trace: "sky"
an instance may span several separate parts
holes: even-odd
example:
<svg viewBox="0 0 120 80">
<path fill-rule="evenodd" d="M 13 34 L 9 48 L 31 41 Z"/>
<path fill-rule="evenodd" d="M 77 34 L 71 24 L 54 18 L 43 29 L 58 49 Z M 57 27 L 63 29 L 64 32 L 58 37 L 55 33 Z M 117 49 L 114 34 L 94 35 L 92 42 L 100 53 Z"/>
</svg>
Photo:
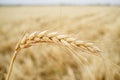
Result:
<svg viewBox="0 0 120 80">
<path fill-rule="evenodd" d="M 120 0 L 0 0 L 0 5 L 15 5 L 19 4 L 20 5 L 36 5 L 34 4 L 47 5 L 47 4 L 54 5 L 54 4 L 57 5 L 64 4 L 64 5 L 68 4 L 77 5 L 92 4 L 99 4 L 103 5 L 101 4 L 105 5 L 103 4 L 116 5 L 120 5 Z"/>
</svg>

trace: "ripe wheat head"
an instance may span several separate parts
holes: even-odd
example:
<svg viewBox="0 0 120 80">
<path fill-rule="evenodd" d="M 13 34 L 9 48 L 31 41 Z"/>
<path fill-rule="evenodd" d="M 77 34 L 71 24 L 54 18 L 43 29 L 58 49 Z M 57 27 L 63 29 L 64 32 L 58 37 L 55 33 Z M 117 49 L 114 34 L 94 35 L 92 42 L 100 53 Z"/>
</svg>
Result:
<svg viewBox="0 0 120 80">
<path fill-rule="evenodd" d="M 29 34 L 25 34 L 23 38 L 20 40 L 16 46 L 14 54 L 10 64 L 9 70 L 7 75 L 6 80 L 9 80 L 10 76 L 12 71 L 13 65 L 14 62 L 18 52 L 22 49 L 30 47 L 37 44 L 38 43 L 44 43 L 42 42 L 47 43 L 45 42 L 49 43 L 53 43 L 60 44 L 64 46 L 74 46 L 76 48 L 82 48 L 94 54 L 95 53 L 99 53 L 100 51 L 97 47 L 92 44 L 94 43 L 87 42 L 80 40 L 77 39 L 72 37 L 66 36 L 68 35 L 59 34 L 56 32 L 50 32 L 46 30 L 46 31 L 39 32 L 39 31 L 34 32 L 28 35 Z"/>
</svg>

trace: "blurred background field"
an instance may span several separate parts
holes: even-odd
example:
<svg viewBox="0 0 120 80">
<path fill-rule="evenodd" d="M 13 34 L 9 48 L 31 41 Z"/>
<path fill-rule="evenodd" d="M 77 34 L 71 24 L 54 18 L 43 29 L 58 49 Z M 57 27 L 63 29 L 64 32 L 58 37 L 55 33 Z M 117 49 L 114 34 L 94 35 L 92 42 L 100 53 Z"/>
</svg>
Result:
<svg viewBox="0 0 120 80">
<path fill-rule="evenodd" d="M 104 66 L 103 61 L 99 60 L 96 56 L 93 60 L 92 56 L 86 56 L 89 61 L 89 65 L 85 65 L 84 67 L 78 67 L 78 65 L 73 61 L 71 56 L 67 55 L 68 51 L 63 48 L 59 47 L 58 45 L 48 44 L 41 44 L 40 46 L 32 47 L 28 49 L 24 50 L 21 51 L 15 62 L 14 68 L 12 74 L 11 80 L 119 80 L 120 78 L 120 7 L 118 6 L 1 6 L 0 9 L 0 63 L 0 80 L 5 80 L 5 76 L 6 76 L 12 55 L 14 51 L 15 46 L 17 42 L 22 36 L 25 32 L 30 33 L 30 32 L 47 30 L 52 31 L 57 31 L 57 32 L 70 35 L 82 40 L 92 42 L 102 50 L 101 54 L 105 57 L 108 64 L 106 64 L 107 68 Z M 90 73 L 86 70 L 86 66 L 90 71 Z M 110 72 L 106 72 L 108 71 L 105 69 L 109 69 Z M 116 65 L 111 65 L 114 64 Z"/>
</svg>

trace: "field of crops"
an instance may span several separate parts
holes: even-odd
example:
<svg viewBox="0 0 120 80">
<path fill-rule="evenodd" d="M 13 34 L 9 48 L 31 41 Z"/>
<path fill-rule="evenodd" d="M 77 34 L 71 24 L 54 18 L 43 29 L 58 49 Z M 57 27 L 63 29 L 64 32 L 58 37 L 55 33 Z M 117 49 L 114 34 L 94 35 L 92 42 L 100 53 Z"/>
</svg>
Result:
<svg viewBox="0 0 120 80">
<path fill-rule="evenodd" d="M 52 43 L 40 43 L 35 46 L 29 47 L 31 48 L 22 49 L 17 56 L 12 72 L 12 74 L 10 78 L 10 80 L 120 80 L 120 7 L 118 6 L 10 6 L 1 6 L 0 9 L 0 80 L 5 80 L 5 78 L 8 72 L 8 67 L 9 67 L 12 56 L 15 50 L 15 47 L 18 41 L 22 38 L 24 34 L 28 34 L 37 31 L 42 31 L 47 30 L 50 32 L 57 32 L 61 34 L 66 34 L 69 36 L 71 36 L 83 41 L 92 43 L 96 46 L 102 51 L 95 55 L 87 50 L 84 52 L 80 51 L 82 50 L 75 49 L 71 46 L 69 50 L 66 46 Z"/>
</svg>

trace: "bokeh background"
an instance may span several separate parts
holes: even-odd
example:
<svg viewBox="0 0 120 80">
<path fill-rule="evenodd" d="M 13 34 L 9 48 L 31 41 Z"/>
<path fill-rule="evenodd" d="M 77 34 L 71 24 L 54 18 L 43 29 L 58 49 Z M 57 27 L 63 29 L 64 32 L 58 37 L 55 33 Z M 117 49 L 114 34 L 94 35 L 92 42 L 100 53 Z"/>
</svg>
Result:
<svg viewBox="0 0 120 80">
<path fill-rule="evenodd" d="M 56 31 L 63 34 L 67 34 L 71 36 L 75 37 L 81 40 L 92 42 L 102 50 L 100 54 L 104 57 L 98 56 L 90 55 L 86 52 L 84 54 L 77 50 L 77 54 L 73 52 L 72 53 L 62 46 L 54 44 L 42 44 L 20 51 L 15 62 L 11 77 L 11 80 L 120 80 L 120 0 L 0 0 L 0 80 L 5 80 L 8 70 L 9 65 L 14 51 L 15 50 L 15 46 L 19 39 L 22 37 L 24 33 L 30 33 L 35 31 L 39 31 L 48 30 L 51 32 Z M 83 64 L 76 63 L 76 58 L 75 58 L 69 54 L 75 54 Z M 80 55 L 86 58 L 88 61 L 87 63 L 81 59 Z"/>
<path fill-rule="evenodd" d="M 120 5 L 120 1 L 118 0 L 103 0 L 105 1 L 101 0 L 33 0 L 35 1 L 31 0 L 16 0 L 18 1 L 14 0 L 1 0 L 0 3 L 2 5 L 62 5 L 60 4 L 67 5 Z"/>
</svg>

